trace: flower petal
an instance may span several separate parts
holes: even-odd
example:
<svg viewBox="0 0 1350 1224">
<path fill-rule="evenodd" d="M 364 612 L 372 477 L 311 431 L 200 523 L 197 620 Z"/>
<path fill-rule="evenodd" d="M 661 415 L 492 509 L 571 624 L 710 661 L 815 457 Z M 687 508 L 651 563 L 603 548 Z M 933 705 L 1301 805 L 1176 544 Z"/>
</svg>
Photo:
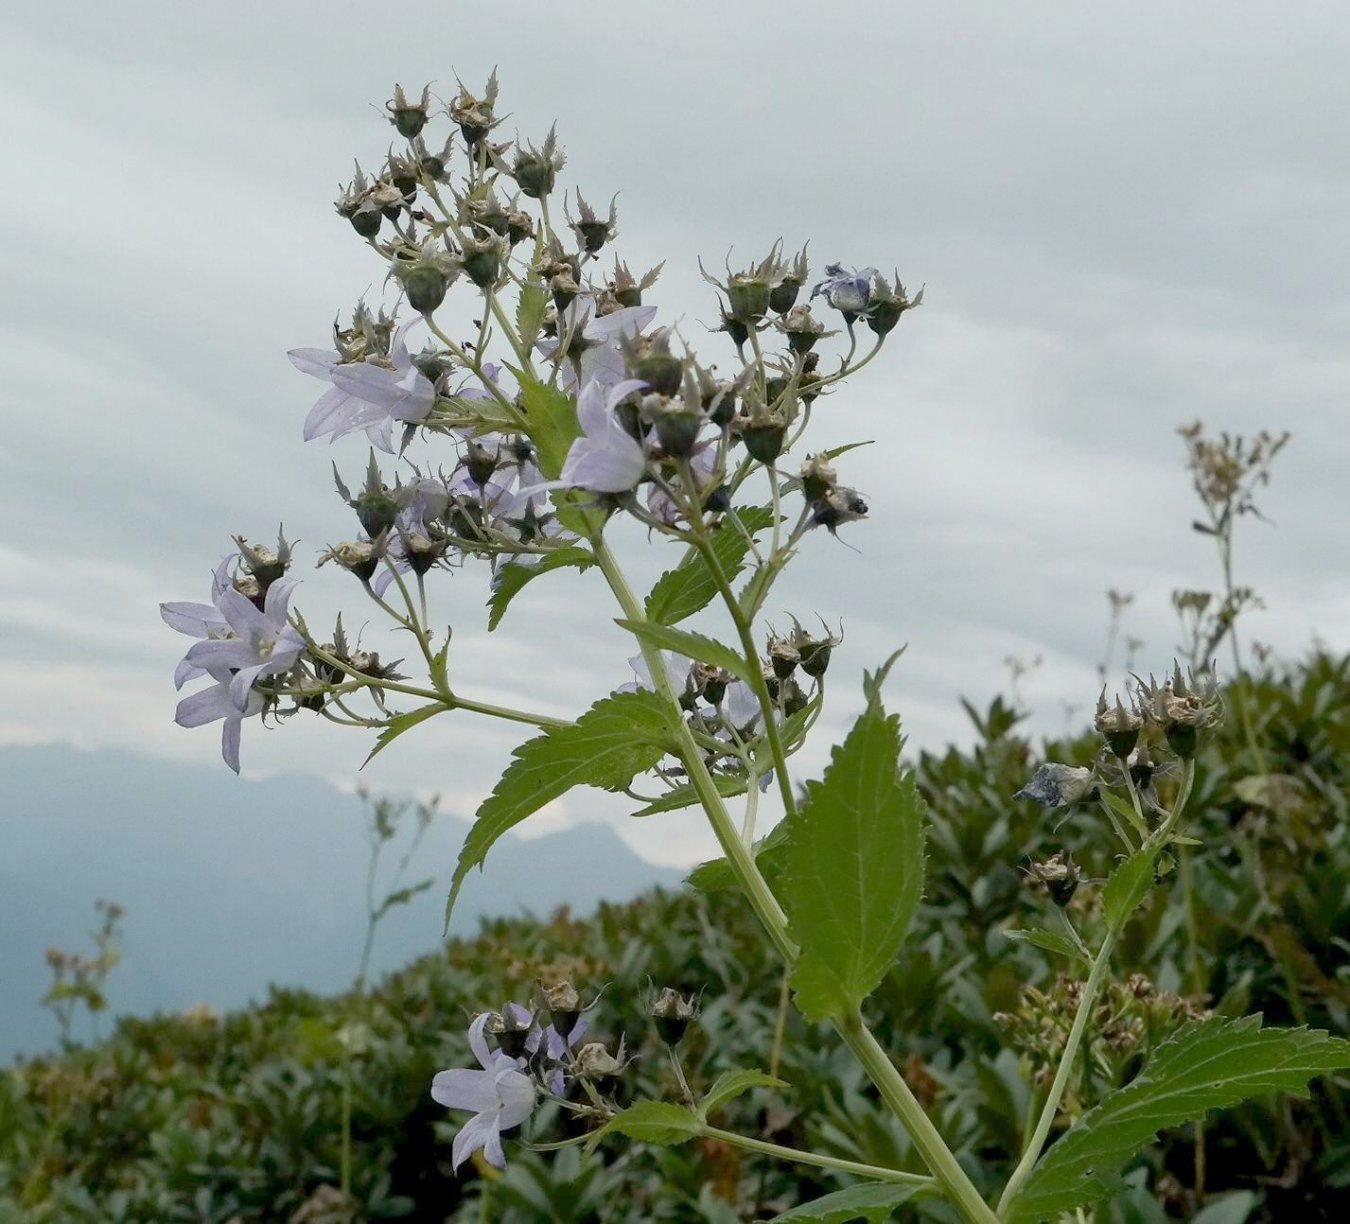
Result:
<svg viewBox="0 0 1350 1224">
<path fill-rule="evenodd" d="M 431 1095 L 437 1103 L 447 1108 L 479 1113 L 496 1110 L 500 1104 L 495 1082 L 495 1073 L 482 1070 L 456 1068 L 437 1073 L 432 1082 Z"/>
<path fill-rule="evenodd" d="M 470 1119 L 461 1129 L 454 1139 L 452 1146 L 452 1168 L 457 1173 L 461 1164 L 475 1151 L 482 1149 L 491 1141 L 496 1141 L 498 1155 L 504 1163 L 494 1114 L 480 1113 Z"/>
<path fill-rule="evenodd" d="M 232 716 L 225 719 L 222 731 L 222 757 L 225 762 L 237 775 L 240 771 L 239 758 L 242 718 L 238 716 Z"/>
<path fill-rule="evenodd" d="M 336 351 L 313 348 L 298 348 L 289 351 L 287 355 L 293 366 L 302 372 L 329 381 L 332 368 L 340 361 L 340 356 Z"/>
</svg>

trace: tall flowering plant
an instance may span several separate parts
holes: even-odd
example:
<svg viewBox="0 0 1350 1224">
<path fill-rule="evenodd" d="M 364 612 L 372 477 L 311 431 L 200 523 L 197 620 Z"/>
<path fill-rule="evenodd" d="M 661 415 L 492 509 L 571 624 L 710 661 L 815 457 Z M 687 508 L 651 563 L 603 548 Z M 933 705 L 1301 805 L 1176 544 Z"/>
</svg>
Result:
<svg viewBox="0 0 1350 1224">
<path fill-rule="evenodd" d="M 428 1088 L 437 1103 L 468 1116 L 453 1145 L 452 1161 L 506 1162 L 504 1135 L 529 1127 L 540 1101 L 553 1100 L 564 1133 L 528 1141 L 681 1143 L 701 1137 L 843 1174 L 850 1184 L 781 1218 L 803 1220 L 881 1219 L 907 1201 L 968 1221 L 1073 1219 L 1120 1189 L 1119 1170 L 1153 1134 L 1260 1091 L 1304 1089 L 1312 1076 L 1350 1066 L 1350 1044 L 1310 1030 L 1262 1030 L 1258 1017 L 1228 1020 L 1193 1006 L 1172 1009 L 1173 1029 L 1127 1086 L 1105 1091 L 1082 1066 L 1121 931 L 1184 844 L 1199 742 L 1222 714 L 1213 673 L 1174 671 L 1097 707 L 1103 751 L 1091 768 L 1047 762 L 1013 800 L 1098 811 L 1119 845 L 1102 881 L 1087 881 L 1068 846 L 1026 872 L 1044 897 L 1045 926 L 1006 934 L 1049 950 L 1080 975 L 1066 1024 L 1043 1053 L 1056 1069 L 1037 1095 L 1021 1159 L 1001 1186 L 991 1171 L 960 1162 L 866 1022 L 869 997 L 896 962 L 924 888 L 925 811 L 912 777 L 900 765 L 900 724 L 882 698 L 891 659 L 863 677 L 865 707 L 819 779 L 795 784 L 792 764 L 821 714 L 837 633 L 793 617 L 790 632 L 765 631 L 762 611 L 787 565 L 869 513 L 868 499 L 846 481 L 849 447 L 808 450 L 813 411 L 876 358 L 922 296 L 874 269 L 830 264 L 813 285 L 807 257 L 774 245 L 763 258 L 717 276 L 719 363 L 706 362 L 647 299 L 662 268 L 636 275 L 609 251 L 617 236 L 617 210 L 597 211 L 576 189 L 556 205 L 564 157 L 553 129 L 540 143 L 500 141 L 496 75 L 479 97 L 463 87 L 447 107 L 395 90 L 387 116 L 405 144 L 371 176 L 358 167 L 336 209 L 385 269 L 389 302 L 359 304 L 328 347 L 292 350 L 295 368 L 326 385 L 302 426 L 310 440 L 363 434 L 370 450 L 362 481 L 336 484 L 358 527 L 318 558 L 349 574 L 366 602 L 415 641 L 417 677 L 350 642 L 341 620 L 319 636 L 293 606 L 292 545 L 237 544 L 215 570 L 208 603 L 165 603 L 165 622 L 196 640 L 179 667 L 180 724 L 223 723 L 223 758 L 237 771 L 243 723 L 308 710 L 336 724 L 378 731 L 372 754 L 448 710 L 534 727 L 481 807 L 453 873 L 446 919 L 465 878 L 503 834 L 576 786 L 632 795 L 644 816 L 701 807 L 724 855 L 693 873 L 695 887 L 739 890 L 749 901 L 804 1018 L 830 1024 L 912 1139 L 916 1168 L 865 1164 L 715 1127 L 714 1111 L 742 1092 L 791 1089 L 759 1067 L 743 1067 L 698 1090 L 685 1077 L 677 1049 L 701 1009 L 698 996 L 654 987 L 648 1010 L 673 1066 L 677 1098 L 621 1104 L 627 1046 L 597 1036 L 599 1005 L 566 980 L 540 983 L 536 998 L 479 1010 L 468 1036 L 478 1067 L 444 1070 Z M 454 679 L 449 640 L 429 614 L 432 591 L 448 569 L 479 567 L 489 594 L 489 629 L 501 625 L 513 601 L 560 569 L 591 571 L 635 645 L 635 677 L 569 720 L 469 696 Z M 669 564 L 645 596 L 634 590 L 611 544 L 614 526 L 635 519 Z M 452 290 L 473 304 L 472 334 L 456 338 L 440 313 Z M 757 836 L 757 803 L 773 787 L 786 814 L 767 836 Z M 703 611 L 721 619 L 716 637 L 683 626 Z M 1095 905 L 1067 908 L 1079 889 L 1095 891 Z M 1008 1020 L 1045 1036 L 1035 1015 Z M 444 143 L 430 128 L 448 117 Z"/>
</svg>

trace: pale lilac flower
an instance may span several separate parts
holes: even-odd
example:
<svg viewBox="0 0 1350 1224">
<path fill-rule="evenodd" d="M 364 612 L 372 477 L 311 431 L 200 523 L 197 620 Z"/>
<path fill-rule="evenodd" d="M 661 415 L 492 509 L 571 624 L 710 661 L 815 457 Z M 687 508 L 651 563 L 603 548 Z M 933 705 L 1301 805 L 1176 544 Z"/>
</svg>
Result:
<svg viewBox="0 0 1350 1224">
<path fill-rule="evenodd" d="M 393 453 L 392 431 L 394 422 L 416 423 L 426 419 L 437 400 L 433 384 L 415 365 L 407 347 L 406 332 L 418 320 L 410 320 L 399 327 L 392 340 L 388 363 L 376 360 L 343 363 L 338 352 L 315 349 L 293 349 L 288 355 L 295 368 L 334 385 L 315 405 L 306 419 L 303 436 L 307 441 L 327 434 L 334 440 L 363 428 L 372 444 L 389 453 Z"/>
<path fill-rule="evenodd" d="M 685 691 L 693 664 L 692 660 L 673 651 L 659 652 L 665 674 L 671 688 L 678 695 Z M 656 684 L 645 657 L 640 654 L 629 658 L 628 663 L 638 678 L 637 682 L 624 685 L 615 691 L 629 692 L 641 689 L 655 690 Z"/>
<path fill-rule="evenodd" d="M 596 302 L 594 296 L 583 294 L 576 297 L 558 316 L 557 325 L 558 336 L 541 339 L 537 346 L 541 352 L 560 363 L 560 384 L 568 390 L 579 383 L 583 387 L 594 380 L 605 385 L 617 384 L 625 378 L 626 364 L 620 342 L 622 337 L 632 341 L 655 317 L 656 306 L 627 307 L 602 316 L 596 314 Z M 567 351 L 558 356 L 561 343 L 570 334 L 571 339 Z M 575 368 L 578 362 L 580 367 L 580 379 Z"/>
<path fill-rule="evenodd" d="M 737 679 L 727 685 L 721 706 L 721 710 L 726 720 L 742 734 L 751 733 L 761 717 L 761 709 L 758 699 L 750 685 L 745 681 Z"/>
<path fill-rule="evenodd" d="M 451 491 L 442 479 L 430 476 L 420 476 L 416 481 L 398 488 L 399 497 L 407 502 L 397 515 L 393 527 L 386 536 L 382 558 L 388 563 L 382 565 L 372 581 L 372 590 L 381 597 L 394 581 L 394 570 L 401 574 L 406 573 L 412 568 L 406 553 L 406 541 L 411 537 L 432 538 L 432 528 L 428 525 L 443 516 L 448 508 Z"/>
<path fill-rule="evenodd" d="M 717 447 L 711 443 L 699 443 L 690 458 L 689 465 L 696 487 L 694 491 L 700 498 L 709 484 L 717 463 Z M 674 524 L 680 519 L 681 513 L 676 503 L 659 484 L 653 483 L 648 492 L 648 508 L 653 516 L 668 524 Z"/>
<path fill-rule="evenodd" d="M 251 689 L 258 679 L 287 671 L 306 648 L 305 640 L 287 620 L 289 598 L 296 584 L 294 579 L 280 578 L 268 586 L 262 611 L 231 585 L 221 592 L 218 607 L 234 636 L 200 641 L 187 652 L 186 660 L 228 686 L 228 696 L 236 711 L 243 714 L 250 704 Z"/>
<path fill-rule="evenodd" d="M 865 312 L 869 303 L 873 279 L 879 275 L 877 269 L 870 267 L 855 271 L 846 269 L 840 264 L 830 264 L 825 268 L 826 279 L 815 286 L 811 294 L 812 298 L 823 293 L 829 305 L 847 316 L 856 316 Z"/>
<path fill-rule="evenodd" d="M 593 380 L 585 384 L 577 400 L 577 415 L 584 434 L 573 442 L 567 454 L 559 480 L 541 487 L 580 488 L 599 493 L 618 493 L 632 490 L 645 472 L 647 459 L 644 448 L 623 425 L 615 411 L 619 403 L 634 391 L 646 386 L 639 380 L 626 379 L 610 385 Z"/>
<path fill-rule="evenodd" d="M 1040 766 L 1025 786 L 1013 795 L 1014 799 L 1029 799 L 1048 808 L 1070 805 L 1088 796 L 1094 788 L 1095 779 L 1091 769 L 1084 767 L 1073 767 L 1060 763 L 1050 762 Z"/>
<path fill-rule="evenodd" d="M 222 593 L 232 586 L 231 571 L 240 558 L 237 552 L 226 556 L 214 571 L 210 604 L 181 601 L 162 603 L 160 607 L 161 617 L 167 625 L 177 631 L 199 639 L 219 639 L 232 636 L 233 632 L 218 606 Z M 184 658 L 175 671 L 175 688 L 180 690 L 186 681 L 207 674 L 203 669 Z"/>
<path fill-rule="evenodd" d="M 220 719 L 224 720 L 222 735 L 222 759 L 236 774 L 240 772 L 239 754 L 242 723 L 244 719 L 261 713 L 265 703 L 263 696 L 255 691 L 247 692 L 244 709 L 239 709 L 231 695 L 231 683 L 227 680 L 221 680 L 211 686 L 188 696 L 179 702 L 175 714 L 175 723 L 186 728 L 201 726 Z"/>
<path fill-rule="evenodd" d="M 433 1079 L 431 1094 L 435 1101 L 445 1107 L 470 1112 L 474 1115 L 457 1134 L 452 1144 L 452 1163 L 455 1170 L 475 1151 L 482 1150 L 486 1160 L 498 1169 L 505 1168 L 505 1157 L 501 1142 L 501 1133 L 523 1123 L 533 1111 L 536 1099 L 535 1083 L 520 1070 L 520 1061 L 488 1047 L 484 1030 L 491 1013 L 482 1013 L 474 1020 L 469 1029 L 469 1044 L 482 1069 L 453 1069 L 440 1072 Z"/>
</svg>

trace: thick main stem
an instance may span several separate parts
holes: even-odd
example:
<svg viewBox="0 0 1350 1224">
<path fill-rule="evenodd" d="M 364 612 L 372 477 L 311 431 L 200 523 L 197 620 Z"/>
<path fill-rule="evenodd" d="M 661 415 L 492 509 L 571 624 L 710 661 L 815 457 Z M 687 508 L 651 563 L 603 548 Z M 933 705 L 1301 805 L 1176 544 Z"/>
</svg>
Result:
<svg viewBox="0 0 1350 1224">
<path fill-rule="evenodd" d="M 923 1159 L 954 1204 L 959 1208 L 966 1219 L 977 1224 L 994 1224 L 997 1217 L 981 1196 L 883 1048 L 856 1011 L 835 1023 L 836 1029 L 862 1064 L 889 1107 L 902 1122 Z"/>
<path fill-rule="evenodd" d="M 901 1121 L 944 1192 L 971 1224 L 994 1224 L 997 1219 L 875 1038 L 857 1013 L 833 1022 L 895 1114 Z M 787 933 L 787 918 L 760 871 L 749 848 L 744 845 L 682 714 L 678 720 L 678 752 L 733 872 L 779 954 L 790 968 L 799 951 Z M 639 622 L 647 619 L 600 530 L 589 537 L 598 564 L 628 620 Z M 658 691 L 679 712 L 678 696 L 672 690 L 659 650 L 639 639 L 640 647 Z"/>
</svg>

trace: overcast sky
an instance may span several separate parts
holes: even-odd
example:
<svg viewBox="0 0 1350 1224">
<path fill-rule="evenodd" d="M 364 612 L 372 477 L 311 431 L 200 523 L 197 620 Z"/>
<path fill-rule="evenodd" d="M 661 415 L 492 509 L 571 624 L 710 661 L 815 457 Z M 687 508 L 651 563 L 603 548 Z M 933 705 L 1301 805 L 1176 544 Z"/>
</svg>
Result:
<svg viewBox="0 0 1350 1224">
<path fill-rule="evenodd" d="M 394 137 L 377 112 L 397 82 L 452 96 L 456 74 L 475 88 L 499 65 L 506 134 L 539 139 L 556 118 L 569 161 L 563 183 L 600 202 L 620 191 L 620 253 L 636 269 L 668 261 L 652 300 L 708 360 L 730 360 L 695 259 L 757 258 L 779 237 L 825 261 L 893 268 L 927 295 L 875 364 L 819 413 L 813 445 L 876 439 L 846 460 L 846 479 L 870 494 L 872 518 L 846 533 L 857 553 L 819 534 L 771 605 L 845 624 L 816 765 L 856 704 L 859 671 L 909 643 L 889 690 L 914 745 L 969 737 L 956 695 L 983 702 L 1007 683 L 1006 657 L 1043 661 L 1021 684 L 1039 730 L 1062 730 L 1065 702 L 1087 710 L 1106 633 L 1108 587 L 1135 593 L 1123 630 L 1144 640 L 1140 666 L 1166 666 L 1178 638 L 1169 593 L 1218 581 L 1209 544 L 1187 530 L 1194 511 L 1175 427 L 1198 416 L 1215 429 L 1293 431 L 1262 505 L 1277 526 L 1243 523 L 1237 574 L 1266 597 L 1245 632 L 1296 658 L 1315 637 L 1350 648 L 1349 435 L 1350 13 L 1343 4 L 960 4 L 630 3 L 373 5 L 83 3 L 10 11 L 0 41 L 0 122 L 9 186 L 0 196 L 0 513 L 0 743 L 69 741 L 174 757 L 220 763 L 218 731 L 175 728 L 172 671 L 187 642 L 159 623 L 158 601 L 201 598 L 233 531 L 266 541 L 280 520 L 302 541 L 298 606 L 319 626 L 343 605 L 358 624 L 365 615 L 343 575 L 309 569 L 315 551 L 351 532 L 331 485 L 329 459 L 356 473 L 365 440 L 304 444 L 300 425 L 321 387 L 289 367 L 286 349 L 325 343 L 332 318 L 378 287 L 383 271 L 331 208 L 355 156 L 374 165 Z M 495 635 L 485 633 L 483 574 L 468 570 L 438 584 L 437 619 L 456 625 L 451 677 L 462 690 L 568 715 L 630 676 L 595 575 L 532 587 Z M 400 741 L 366 771 L 373 788 L 443 790 L 449 806 L 470 815 L 520 734 L 449 715 Z M 350 783 L 369 740 L 314 719 L 244 730 L 245 775 L 295 769 Z M 648 857 L 689 862 L 712 845 L 690 818 L 619 826 Z M 543 813 L 539 830 L 582 816 L 621 819 L 624 804 L 586 794 Z M 669 560 L 639 546 L 628 553 L 646 581 Z"/>
</svg>

